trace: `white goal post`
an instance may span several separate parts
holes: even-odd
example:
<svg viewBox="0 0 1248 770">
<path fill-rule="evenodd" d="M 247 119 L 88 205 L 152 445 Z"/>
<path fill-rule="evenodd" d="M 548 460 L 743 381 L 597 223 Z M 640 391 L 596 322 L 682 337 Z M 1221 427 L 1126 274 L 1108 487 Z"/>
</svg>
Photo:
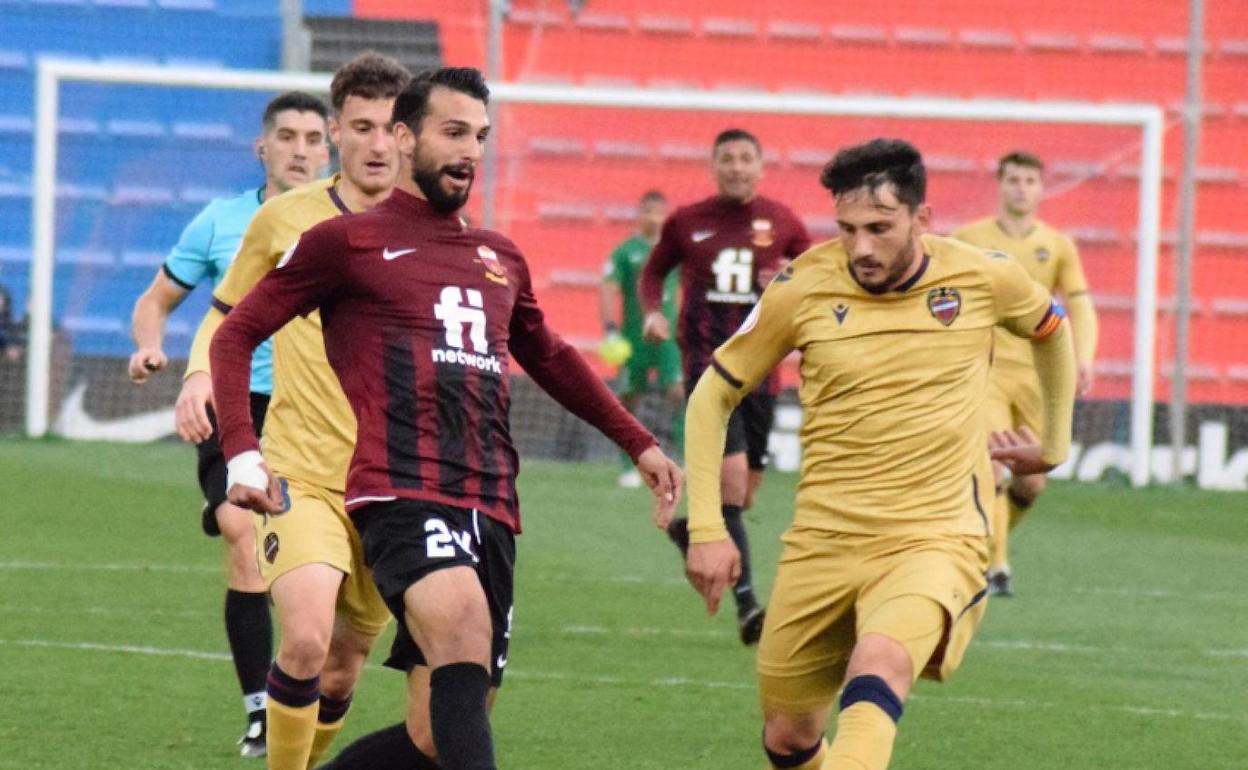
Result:
<svg viewBox="0 0 1248 770">
<path fill-rule="evenodd" d="M 491 84 L 491 98 L 500 103 L 563 105 L 609 108 L 627 108 L 964 121 L 995 121 L 1135 127 L 1141 134 L 1138 199 L 1137 258 L 1130 430 L 1131 480 L 1136 487 L 1149 483 L 1151 465 L 1157 281 L 1163 153 L 1164 111 L 1157 105 L 831 95 L 525 84 L 504 82 Z M 26 433 L 35 438 L 48 432 L 52 337 L 52 313 L 59 88 L 64 81 L 265 91 L 297 89 L 328 92 L 330 74 L 185 68 L 84 62 L 42 58 L 37 65 L 32 213 L 32 258 L 30 282 Z"/>
</svg>

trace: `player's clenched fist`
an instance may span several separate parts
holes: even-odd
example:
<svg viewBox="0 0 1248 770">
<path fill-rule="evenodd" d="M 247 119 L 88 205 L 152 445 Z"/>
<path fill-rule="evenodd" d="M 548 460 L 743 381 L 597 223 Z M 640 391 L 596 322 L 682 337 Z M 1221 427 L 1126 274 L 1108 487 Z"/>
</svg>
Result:
<svg viewBox="0 0 1248 770">
<path fill-rule="evenodd" d="M 670 325 L 665 315 L 660 311 L 656 311 L 648 314 L 644 320 L 643 331 L 643 335 L 646 340 L 652 342 L 658 342 L 665 341 L 670 338 Z"/>
<path fill-rule="evenodd" d="M 269 471 L 259 451 L 251 450 L 242 453 L 230 459 L 227 464 L 227 496 L 231 504 L 260 513 L 273 514 L 284 512 L 285 506 L 281 485 L 277 478 Z"/>
<path fill-rule="evenodd" d="M 137 384 L 142 384 L 146 382 L 151 374 L 164 368 L 167 363 L 167 358 L 163 351 L 157 348 L 141 348 L 130 356 L 128 370 L 130 379 Z"/>
</svg>

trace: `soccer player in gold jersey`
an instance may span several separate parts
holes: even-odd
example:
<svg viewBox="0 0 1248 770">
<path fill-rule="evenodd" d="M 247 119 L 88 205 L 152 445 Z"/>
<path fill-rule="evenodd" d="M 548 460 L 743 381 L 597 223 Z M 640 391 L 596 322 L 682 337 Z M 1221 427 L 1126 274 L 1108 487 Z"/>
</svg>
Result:
<svg viewBox="0 0 1248 770">
<path fill-rule="evenodd" d="M 282 633 L 278 653 L 267 679 L 268 759 L 272 770 L 304 770 L 316 762 L 341 728 L 354 685 L 373 643 L 390 616 L 362 562 L 360 539 L 343 510 L 346 475 L 355 439 L 356 421 L 325 355 L 319 313 L 296 319 L 274 335 L 274 390 L 263 432 L 264 453 L 274 472 L 286 481 L 287 512 L 254 518 L 259 566 L 273 599 Z M 410 73 L 391 58 L 365 53 L 336 72 L 331 88 L 331 138 L 339 147 L 342 171 L 328 179 L 301 186 L 264 204 L 251 222 L 234 263 L 214 293 L 213 306 L 197 333 L 177 410 L 180 433 L 196 441 L 209 430 L 203 407 L 211 397 L 207 347 L 224 316 L 267 272 L 279 266 L 307 228 L 341 214 L 365 210 L 387 198 L 396 180 L 400 163 L 391 125 L 393 101 L 410 79 Z"/>
<path fill-rule="evenodd" d="M 1019 472 L 1043 472 L 1062 462 L 1068 450 L 1074 395 L 1074 358 L 1061 309 L 1013 260 L 998 259 L 959 241 L 926 234 L 930 217 L 921 156 L 905 141 L 879 139 L 841 151 L 825 168 L 821 180 L 834 196 L 840 237 L 806 251 L 775 278 L 742 328 L 717 350 L 688 403 L 686 444 L 690 543 L 685 570 L 712 613 L 739 570 L 739 555 L 724 525 L 719 502 L 721 454 L 728 417 L 737 403 L 789 352 L 800 349 L 803 460 L 793 523 L 787 532 L 757 659 L 764 724 L 764 747 L 773 768 L 877 770 L 889 762 L 903 703 L 920 674 L 943 680 L 958 667 L 984 607 L 988 520 L 984 505 L 991 482 L 985 409 L 993 329 L 999 324 L 1030 341 L 1044 391 L 1042 444 L 1012 433 L 999 436 L 994 454 Z M 831 746 L 822 737 L 839 690 L 839 717 Z"/>
<path fill-rule="evenodd" d="M 1003 156 L 998 162 L 999 202 L 997 214 L 965 225 L 954 232 L 954 237 L 979 247 L 1009 255 L 1051 293 L 1062 295 L 1072 328 L 1078 373 L 1077 395 L 1086 396 L 1092 388 L 1097 337 L 1097 318 L 1077 249 L 1071 239 L 1037 218 L 1037 209 L 1043 193 L 1043 164 L 1040 158 L 1028 152 L 1016 151 Z M 1040 431 L 1040 386 L 1029 345 L 1000 328 L 996 334 L 989 395 L 990 430 L 1027 428 L 1032 432 Z M 989 595 L 1011 596 L 1015 590 L 1008 561 L 1008 538 L 1011 529 L 1016 526 L 1043 490 L 1046 478 L 1041 474 L 1018 475 L 1006 481 L 1006 474 L 997 466 L 992 521 L 989 580 Z"/>
</svg>

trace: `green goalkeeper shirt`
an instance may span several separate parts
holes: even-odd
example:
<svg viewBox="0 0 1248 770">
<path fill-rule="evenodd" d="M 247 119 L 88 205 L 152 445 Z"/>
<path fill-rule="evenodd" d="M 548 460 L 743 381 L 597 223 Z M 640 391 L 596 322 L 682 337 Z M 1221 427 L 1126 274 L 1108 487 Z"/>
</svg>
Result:
<svg viewBox="0 0 1248 770">
<path fill-rule="evenodd" d="M 636 345 L 641 341 L 644 316 L 637 290 L 640 275 L 652 247 L 651 243 L 639 235 L 634 235 L 621 243 L 613 252 L 606 266 L 605 279 L 614 283 L 620 288 L 622 306 L 621 335 Z M 673 271 L 667 276 L 663 293 L 663 312 L 674 330 L 678 314 L 677 299 L 679 292 L 679 271 Z"/>
</svg>

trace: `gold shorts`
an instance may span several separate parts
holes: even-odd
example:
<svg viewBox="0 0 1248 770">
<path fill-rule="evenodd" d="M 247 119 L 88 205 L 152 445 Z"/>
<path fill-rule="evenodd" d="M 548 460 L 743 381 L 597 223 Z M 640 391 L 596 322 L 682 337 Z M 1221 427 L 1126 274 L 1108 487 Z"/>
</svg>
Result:
<svg viewBox="0 0 1248 770">
<path fill-rule="evenodd" d="M 761 695 L 764 711 L 794 714 L 812 713 L 831 705 L 842 685 L 847 665 L 866 618 L 888 601 L 901 597 L 917 596 L 932 599 L 944 610 L 946 621 L 943 635 L 930 659 L 919 667 L 924 677 L 943 680 L 957 669 L 985 609 L 987 540 L 984 536 L 909 534 L 872 535 L 837 532 L 794 526 L 781 538 L 784 544 L 757 658 Z M 930 633 L 930 629 L 899 627 L 890 636 L 902 641 Z"/>
<path fill-rule="evenodd" d="M 342 495 L 317 486 L 293 480 L 285 480 L 291 506 L 285 513 L 274 515 L 258 515 L 254 517 L 258 561 L 261 575 L 267 586 L 283 574 L 297 567 L 314 563 L 328 564 L 344 573 L 345 578 L 339 590 L 336 613 L 362 633 L 377 635 L 384 629 L 391 617 L 364 562 L 359 535 L 344 510 Z"/>
<path fill-rule="evenodd" d="M 989 430 L 1016 429 L 1025 425 L 1039 436 L 1043 427 L 1043 407 L 1041 389 L 1038 377 L 1034 371 L 1026 370 L 1022 372 L 1004 372 L 995 370 L 991 373 L 987 406 Z"/>
</svg>

